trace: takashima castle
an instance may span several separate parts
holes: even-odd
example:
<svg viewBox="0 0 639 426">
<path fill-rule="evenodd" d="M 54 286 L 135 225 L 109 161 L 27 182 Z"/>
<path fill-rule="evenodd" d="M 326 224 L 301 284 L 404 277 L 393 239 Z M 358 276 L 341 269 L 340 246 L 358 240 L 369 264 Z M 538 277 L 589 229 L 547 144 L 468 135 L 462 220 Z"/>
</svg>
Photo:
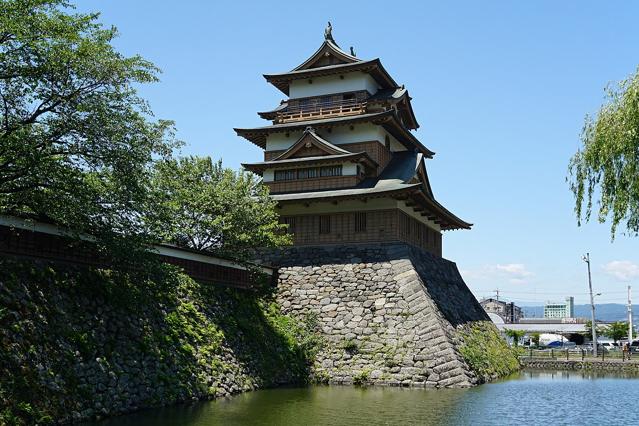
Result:
<svg viewBox="0 0 639 426">
<path fill-rule="evenodd" d="M 356 57 L 352 47 L 350 53 L 343 51 L 334 40 L 328 26 L 323 44 L 311 57 L 289 72 L 263 75 L 267 81 L 289 97 L 276 108 L 258 115 L 273 123 L 263 127 L 236 130 L 237 134 L 264 149 L 264 162 L 242 164 L 245 168 L 261 176 L 280 208 L 281 220 L 288 225 L 296 246 L 351 243 L 405 242 L 439 256 L 442 252 L 442 230 L 468 229 L 472 226 L 452 213 L 436 200 L 428 178 L 426 160 L 433 159 L 434 153 L 418 140 L 411 131 L 419 127 L 408 90 L 393 79 L 379 59 L 363 60 Z"/>
</svg>

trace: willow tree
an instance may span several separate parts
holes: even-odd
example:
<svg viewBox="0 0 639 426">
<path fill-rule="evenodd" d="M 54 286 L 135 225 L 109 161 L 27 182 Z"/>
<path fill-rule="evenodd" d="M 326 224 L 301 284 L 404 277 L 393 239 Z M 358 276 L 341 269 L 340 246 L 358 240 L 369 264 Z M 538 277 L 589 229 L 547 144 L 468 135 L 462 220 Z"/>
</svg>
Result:
<svg viewBox="0 0 639 426">
<path fill-rule="evenodd" d="M 575 211 L 579 225 L 584 221 L 588 221 L 595 210 L 600 223 L 610 220 L 613 238 L 620 224 L 629 234 L 635 236 L 639 234 L 639 70 L 635 74 L 618 84 L 609 86 L 606 90 L 606 102 L 595 117 L 587 117 L 581 136 L 582 146 L 572 158 L 569 167 L 569 183 L 575 198 Z"/>
</svg>

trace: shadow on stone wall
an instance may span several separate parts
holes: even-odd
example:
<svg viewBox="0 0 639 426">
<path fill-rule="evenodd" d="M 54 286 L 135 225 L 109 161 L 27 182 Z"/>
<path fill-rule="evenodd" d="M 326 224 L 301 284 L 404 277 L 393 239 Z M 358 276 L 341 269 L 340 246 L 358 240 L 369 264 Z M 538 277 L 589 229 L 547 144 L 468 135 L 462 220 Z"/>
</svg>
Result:
<svg viewBox="0 0 639 426">
<path fill-rule="evenodd" d="M 282 316 L 274 303 L 259 299 L 252 293 L 197 283 L 172 267 L 163 266 L 151 276 L 119 274 L 112 271 L 61 266 L 39 262 L 1 259 L 0 268 L 0 424 L 26 424 L 70 421 L 124 413 L 143 408 L 229 395 L 243 391 L 286 383 L 305 383 L 309 374 L 308 348 L 297 343 L 305 337 L 306 329 L 295 320 Z"/>
</svg>

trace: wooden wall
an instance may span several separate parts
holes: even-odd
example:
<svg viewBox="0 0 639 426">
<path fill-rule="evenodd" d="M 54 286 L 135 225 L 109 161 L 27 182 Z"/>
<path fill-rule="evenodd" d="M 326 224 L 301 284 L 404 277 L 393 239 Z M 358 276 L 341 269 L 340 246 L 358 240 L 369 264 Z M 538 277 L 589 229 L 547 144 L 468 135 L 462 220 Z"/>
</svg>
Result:
<svg viewBox="0 0 639 426">
<path fill-rule="evenodd" d="M 319 214 L 313 214 L 289 216 L 281 216 L 280 221 L 289 225 L 289 230 L 293 235 L 294 245 L 308 245 L 402 241 L 423 249 L 431 253 L 441 257 L 442 249 L 442 234 L 397 209 L 362 212 L 334 213 L 325 215 Z M 356 231 L 356 214 L 365 213 L 366 231 Z M 320 223 L 323 219 L 325 229 L 326 221 L 330 221 L 330 233 L 320 233 Z"/>
</svg>

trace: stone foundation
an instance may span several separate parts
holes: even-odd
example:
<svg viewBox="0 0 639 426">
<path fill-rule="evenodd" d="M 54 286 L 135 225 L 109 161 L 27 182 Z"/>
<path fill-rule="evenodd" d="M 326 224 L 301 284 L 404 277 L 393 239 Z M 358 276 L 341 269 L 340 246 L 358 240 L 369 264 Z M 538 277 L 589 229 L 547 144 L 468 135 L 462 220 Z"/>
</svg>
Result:
<svg viewBox="0 0 639 426">
<path fill-rule="evenodd" d="M 339 384 L 367 383 L 384 385 L 434 387 L 467 387 L 478 383 L 478 378 L 463 359 L 459 351 L 462 339 L 457 329 L 470 322 L 488 320 L 487 316 L 465 284 L 454 263 L 400 242 L 387 244 L 308 247 L 294 247 L 263 255 L 261 261 L 279 266 L 277 298 L 284 313 L 299 317 L 315 316 L 319 320 L 326 342 L 316 361 L 314 371 L 316 378 Z"/>
</svg>

